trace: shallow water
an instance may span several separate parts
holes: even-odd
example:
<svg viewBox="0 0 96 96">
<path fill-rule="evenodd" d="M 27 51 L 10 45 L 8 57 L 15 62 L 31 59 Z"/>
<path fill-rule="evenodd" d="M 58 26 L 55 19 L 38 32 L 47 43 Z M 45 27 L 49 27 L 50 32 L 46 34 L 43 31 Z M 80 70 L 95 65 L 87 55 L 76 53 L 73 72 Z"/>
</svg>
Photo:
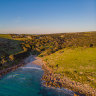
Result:
<svg viewBox="0 0 96 96">
<path fill-rule="evenodd" d="M 1 77 L 0 84 L 0 96 L 74 96 L 74 92 L 64 89 L 54 88 L 48 88 L 43 86 L 42 83 L 41 78 L 43 74 L 43 69 L 42 71 L 41 67 L 31 63 L 31 59 L 30 62 L 24 66 L 19 68 L 13 72 L 8 73 L 7 75 L 2 78 Z"/>
</svg>

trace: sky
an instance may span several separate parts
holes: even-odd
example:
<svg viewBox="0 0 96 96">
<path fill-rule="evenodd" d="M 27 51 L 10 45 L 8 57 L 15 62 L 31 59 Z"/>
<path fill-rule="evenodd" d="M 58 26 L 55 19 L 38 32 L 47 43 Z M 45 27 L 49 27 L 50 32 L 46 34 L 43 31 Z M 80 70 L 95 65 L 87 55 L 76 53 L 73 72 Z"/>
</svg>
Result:
<svg viewBox="0 0 96 96">
<path fill-rule="evenodd" d="M 96 31 L 96 0 L 0 0 L 0 33 L 16 33 L 23 34 L 21 33 L 30 34 L 52 33 L 58 33 L 73 32 L 77 32 L 92 31 Z"/>
</svg>

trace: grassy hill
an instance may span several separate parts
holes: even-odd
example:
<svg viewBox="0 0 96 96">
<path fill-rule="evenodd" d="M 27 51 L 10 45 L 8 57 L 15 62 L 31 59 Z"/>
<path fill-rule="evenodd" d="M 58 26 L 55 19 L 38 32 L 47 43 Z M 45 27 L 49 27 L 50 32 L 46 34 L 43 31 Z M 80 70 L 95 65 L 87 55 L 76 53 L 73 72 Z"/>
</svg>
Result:
<svg viewBox="0 0 96 96">
<path fill-rule="evenodd" d="M 5 35 L 6 34 L 0 34 L 0 68 L 1 70 L 7 67 L 13 66 L 11 64 L 11 60 L 13 59 L 12 55 L 17 54 L 19 52 L 23 51 L 23 50 L 20 45 L 22 42 L 20 41 L 12 40 L 11 36 L 9 34 Z"/>
<path fill-rule="evenodd" d="M 12 40 L 14 40 L 23 41 L 22 46 L 29 49 L 30 48 L 33 54 L 36 54 L 42 57 L 43 56 L 49 55 L 59 50 L 64 48 L 68 48 L 69 46 L 69 48 L 84 47 L 96 47 L 96 32 L 82 32 L 80 33 L 65 33 L 53 34 L 49 34 L 35 35 L 23 34 L 19 35 L 21 34 L 15 35 L 17 34 L 11 34 L 12 38 Z"/>
<path fill-rule="evenodd" d="M 96 32 L 83 32 L 79 33 L 69 33 L 51 34 L 34 35 L 26 34 L 9 34 L 3 35 L 5 34 L 0 34 L 0 70 L 4 69 L 17 64 L 20 59 L 23 59 L 20 57 L 27 57 L 29 54 L 29 52 L 38 56 L 42 57 L 46 62 L 46 67 L 48 67 L 55 73 L 54 76 L 60 76 L 60 78 L 68 77 L 74 81 L 81 82 L 83 86 L 84 84 L 86 87 L 86 84 L 96 89 Z M 45 76 L 47 79 L 48 77 L 49 76 L 49 83 L 50 81 L 50 77 L 51 75 Z M 14 56 L 16 60 L 13 60 L 13 54 L 15 54 Z M 53 72 L 52 74 L 53 80 L 55 80 L 53 76 Z M 60 82 L 57 82 L 57 86 Z M 12 62 L 14 61 L 17 62 L 17 63 Z M 69 84 L 68 82 L 67 86 Z M 52 85 L 52 82 L 51 83 Z"/>
<path fill-rule="evenodd" d="M 8 55 L 20 52 L 22 50 L 19 44 L 22 43 L 20 41 L 12 40 L 13 39 L 0 38 L 0 51 L 3 51 L 7 53 Z"/>
<path fill-rule="evenodd" d="M 92 48 L 89 48 L 80 47 L 76 48 L 66 48 L 58 51 L 50 55 L 44 57 L 44 59 L 47 63 L 47 66 L 52 69 L 54 73 L 61 74 L 61 77 L 65 76 L 64 75 L 68 77 L 73 80 L 80 82 L 84 84 L 87 84 L 95 88 L 96 88 L 96 47 Z"/>
</svg>

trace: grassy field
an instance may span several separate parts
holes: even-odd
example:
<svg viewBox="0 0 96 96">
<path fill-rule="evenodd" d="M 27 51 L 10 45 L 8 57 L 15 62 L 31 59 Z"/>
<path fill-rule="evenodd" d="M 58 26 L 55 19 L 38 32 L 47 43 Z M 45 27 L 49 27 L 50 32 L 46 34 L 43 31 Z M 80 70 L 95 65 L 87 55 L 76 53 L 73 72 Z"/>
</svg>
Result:
<svg viewBox="0 0 96 96">
<path fill-rule="evenodd" d="M 0 34 L 0 38 L 4 38 L 11 39 L 13 38 L 8 34 Z"/>
<path fill-rule="evenodd" d="M 88 48 L 81 47 L 73 49 L 71 48 L 66 48 L 58 51 L 52 54 L 45 57 L 44 58 L 44 59 L 47 63 L 47 67 L 48 65 L 54 72 L 55 73 L 61 74 L 61 79 L 64 75 L 66 76 L 73 80 L 83 83 L 83 84 L 87 84 L 95 88 L 96 88 L 96 48 Z"/>
</svg>

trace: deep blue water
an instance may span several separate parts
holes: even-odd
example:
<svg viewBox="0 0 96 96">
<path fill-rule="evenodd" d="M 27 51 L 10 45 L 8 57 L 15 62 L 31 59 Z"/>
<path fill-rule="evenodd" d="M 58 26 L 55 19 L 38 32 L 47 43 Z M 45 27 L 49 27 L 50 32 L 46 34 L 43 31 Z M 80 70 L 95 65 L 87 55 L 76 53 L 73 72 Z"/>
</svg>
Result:
<svg viewBox="0 0 96 96">
<path fill-rule="evenodd" d="M 31 63 L 31 59 L 30 62 L 23 67 L 18 68 L 18 69 L 13 72 L 11 72 L 6 75 L 2 78 L 1 77 L 0 84 L 0 96 L 74 96 L 74 93 L 71 91 L 65 89 L 53 88 L 48 88 L 43 86 L 42 83 L 41 78 L 43 74 L 43 70 L 40 68 L 41 67 Z"/>
</svg>

